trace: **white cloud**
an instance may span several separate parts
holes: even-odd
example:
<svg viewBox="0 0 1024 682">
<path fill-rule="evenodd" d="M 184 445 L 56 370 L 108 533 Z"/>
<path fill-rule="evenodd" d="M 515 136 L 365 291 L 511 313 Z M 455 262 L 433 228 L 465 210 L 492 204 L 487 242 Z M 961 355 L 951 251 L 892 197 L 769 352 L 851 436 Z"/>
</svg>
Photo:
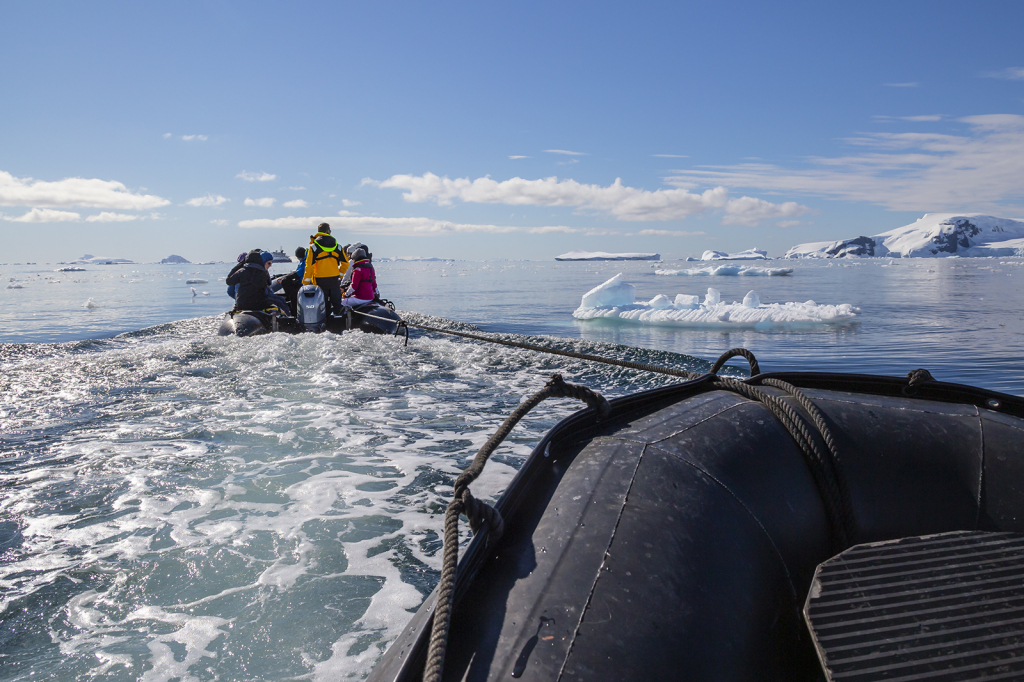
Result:
<svg viewBox="0 0 1024 682">
<path fill-rule="evenodd" d="M 227 225 L 229 221 L 226 219 L 217 219 L 213 220 L 210 220 L 211 224 L 219 225 L 220 226 Z"/>
<path fill-rule="evenodd" d="M 209 138 L 205 135 L 182 135 L 180 139 L 187 141 L 196 140 L 205 141 Z"/>
<path fill-rule="evenodd" d="M 243 202 L 245 206 L 254 206 L 266 208 L 272 207 L 277 200 L 268 196 L 263 198 L 256 199 L 246 198 Z"/>
<path fill-rule="evenodd" d="M 900 120 L 914 122 L 937 122 L 943 120 L 944 116 L 936 114 L 931 115 L 927 115 L 905 116 L 899 117 L 880 115 L 873 116 L 874 119 L 881 121 Z"/>
<path fill-rule="evenodd" d="M 681 220 L 691 215 L 703 213 L 707 209 L 724 207 L 727 199 L 727 190 L 723 187 L 710 189 L 698 195 L 683 189 L 664 189 L 650 191 L 624 186 L 619 178 L 608 187 L 579 183 L 572 179 L 558 180 L 556 176 L 532 181 L 517 177 L 500 182 L 484 177 L 472 181 L 467 178 L 452 179 L 426 173 L 422 176 L 396 175 L 380 183 L 368 182 L 383 188 L 396 188 L 404 190 L 403 198 L 410 202 L 434 201 L 441 205 L 450 205 L 453 199 L 474 203 L 518 205 L 565 206 L 608 213 L 623 221 Z"/>
<path fill-rule="evenodd" d="M 228 198 L 218 195 L 207 194 L 205 196 L 193 198 L 184 203 L 187 205 L 195 207 L 218 206 L 230 201 Z"/>
<path fill-rule="evenodd" d="M 169 133 L 164 133 L 162 137 L 165 139 L 167 139 L 171 137 L 172 135 L 172 133 L 168 132 Z"/>
<path fill-rule="evenodd" d="M 65 222 L 81 220 L 80 214 L 76 212 L 62 211 L 49 209 L 33 208 L 22 216 L 14 217 L 3 216 L 4 220 L 11 222 L 34 223 Z"/>
<path fill-rule="evenodd" d="M 819 196 L 828 198 L 871 203 L 902 211 L 997 211 L 1008 202 L 1019 201 L 1024 193 L 1024 116 L 1012 114 L 992 114 L 962 118 L 958 121 L 967 125 L 967 131 L 960 135 L 929 133 L 875 133 L 848 140 L 850 144 L 866 149 L 863 153 L 834 158 L 810 158 L 810 168 L 793 170 L 767 164 L 746 164 L 682 171 L 665 181 L 680 187 L 691 188 L 710 185 Z"/>
<path fill-rule="evenodd" d="M 276 174 L 270 174 L 265 172 L 259 173 L 243 171 L 236 175 L 236 177 L 250 182 L 262 182 L 271 181 L 276 179 Z"/>
<path fill-rule="evenodd" d="M 1024 67 L 1009 67 L 1000 71 L 986 72 L 981 75 L 984 77 L 1011 80 L 1024 80 Z"/>
<path fill-rule="evenodd" d="M 12 206 L 81 207 L 136 210 L 156 208 L 167 205 L 169 201 L 157 196 L 132 193 L 121 182 L 81 178 L 69 178 L 52 182 L 15 177 L 9 173 L 0 170 L 0 205 Z"/>
<path fill-rule="evenodd" d="M 908 88 L 915 88 L 921 85 L 917 82 L 902 82 L 898 83 L 887 83 L 883 84 L 887 87 Z"/>
<path fill-rule="evenodd" d="M 298 191 L 303 191 L 307 189 L 303 186 L 288 186 L 290 187 L 285 187 L 281 189 L 287 190 Z"/>
<path fill-rule="evenodd" d="M 521 155 L 511 155 L 507 157 L 511 160 L 526 159 L 531 158 L 533 157 Z"/>
<path fill-rule="evenodd" d="M 122 222 L 133 221 L 140 218 L 136 215 L 108 212 L 102 212 L 98 214 L 86 217 L 86 222 Z"/>
<path fill-rule="evenodd" d="M 348 207 L 352 207 L 361 205 L 361 202 L 357 201 L 353 201 L 345 199 L 342 199 L 342 202 L 343 206 Z"/>
<path fill-rule="evenodd" d="M 566 150 L 556 149 L 548 149 L 543 151 L 547 153 L 574 156 L 580 156 L 589 155 L 586 153 Z"/>
<path fill-rule="evenodd" d="M 683 231 L 653 229 L 644 229 L 646 230 L 641 230 L 636 234 L 643 236 L 655 236 L 678 237 L 699 236 L 707 234 L 702 231 L 695 231 L 691 232 Z"/>
<path fill-rule="evenodd" d="M 398 218 L 385 218 L 373 216 L 362 216 L 343 211 L 339 215 L 322 217 L 292 217 L 268 219 L 243 220 L 238 223 L 239 227 L 252 228 L 314 229 L 319 222 L 328 222 L 335 233 L 342 230 L 356 233 L 395 236 L 433 236 L 470 233 L 490 233 L 494 234 L 515 233 L 541 234 L 560 233 L 587 233 L 586 229 L 563 226 L 541 226 L 537 227 L 503 226 L 484 224 L 465 224 L 422 217 Z"/>
<path fill-rule="evenodd" d="M 686 155 L 666 154 L 653 154 L 652 157 L 661 158 L 690 158 Z"/>
<path fill-rule="evenodd" d="M 776 223 L 776 226 L 780 228 L 787 228 L 803 224 L 806 224 L 805 221 L 793 220 L 784 220 Z"/>
<path fill-rule="evenodd" d="M 774 218 L 786 218 L 798 216 L 806 213 L 809 209 L 794 202 L 787 202 L 780 204 L 774 204 L 761 199 L 750 197 L 743 197 L 729 200 L 725 208 L 726 216 L 722 219 L 722 224 L 736 224 L 748 226 L 755 226 L 762 220 Z"/>
<path fill-rule="evenodd" d="M 285 207 L 292 208 L 304 208 L 308 207 L 308 203 L 304 200 L 300 199 L 288 201 L 281 204 Z"/>
</svg>

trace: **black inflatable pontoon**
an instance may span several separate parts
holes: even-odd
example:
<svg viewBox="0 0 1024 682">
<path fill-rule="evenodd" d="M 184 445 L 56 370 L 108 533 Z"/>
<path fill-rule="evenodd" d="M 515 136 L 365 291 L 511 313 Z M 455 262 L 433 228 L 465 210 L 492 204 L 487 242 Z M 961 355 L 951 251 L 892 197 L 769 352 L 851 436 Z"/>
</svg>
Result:
<svg viewBox="0 0 1024 682">
<path fill-rule="evenodd" d="M 486 530 L 475 536 L 460 560 L 444 668 L 444 680 L 702 680 L 781 682 L 825 679 L 819 655 L 802 614 L 817 567 L 837 553 L 822 494 L 795 440 L 764 405 L 714 387 L 710 377 L 613 400 L 611 416 L 600 421 L 590 408 L 565 419 L 541 440 L 496 506 L 504 519 L 504 535 L 490 543 Z M 849 490 L 850 546 L 953 531 L 1024 532 L 1024 398 L 930 380 L 915 386 L 904 379 L 846 374 L 776 373 L 751 378 L 751 385 L 773 376 L 798 386 L 823 413 L 841 456 L 838 468 Z M 990 609 L 1018 626 L 1008 634 L 971 631 L 973 620 L 949 630 L 970 641 L 959 659 L 933 639 L 922 643 L 921 661 L 888 665 L 858 653 L 860 674 L 828 672 L 831 680 L 1024 679 L 1024 565 L 1001 573 L 1021 584 Z M 435 589 L 368 677 L 373 682 L 421 680 L 437 593 Z M 843 615 L 845 631 L 885 632 L 899 625 L 929 637 L 936 619 L 951 622 L 940 593 L 911 620 L 883 609 L 877 617 Z M 840 583 L 837 608 L 850 608 L 859 587 Z M 912 545 L 908 556 L 890 560 L 920 578 L 913 562 L 924 560 Z M 800 409 L 783 391 L 765 386 L 761 389 Z M 900 598 L 912 604 L 917 592 Z M 969 557 L 959 563 L 988 561 Z"/>
<path fill-rule="evenodd" d="M 258 311 L 238 311 L 226 313 L 218 332 L 222 336 L 228 335 L 249 336 L 275 332 L 300 333 L 311 331 L 327 331 L 335 333 L 342 333 L 351 329 L 358 329 L 367 333 L 396 334 L 400 328 L 401 318 L 392 308 L 376 303 L 370 303 L 351 309 L 351 315 L 327 318 L 315 328 L 309 328 L 294 317 L 277 315 Z"/>
</svg>

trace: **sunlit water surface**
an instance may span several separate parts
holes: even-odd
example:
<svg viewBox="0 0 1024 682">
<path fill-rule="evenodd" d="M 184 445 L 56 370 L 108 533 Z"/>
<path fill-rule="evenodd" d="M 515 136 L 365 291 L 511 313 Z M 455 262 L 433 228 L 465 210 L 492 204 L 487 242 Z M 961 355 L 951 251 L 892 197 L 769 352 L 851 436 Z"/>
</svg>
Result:
<svg viewBox="0 0 1024 682">
<path fill-rule="evenodd" d="M 0 297 L 0 484 L 0 679 L 137 680 L 359 679 L 365 675 L 436 583 L 440 561 L 442 515 L 455 475 L 520 399 L 538 389 L 553 371 L 615 397 L 672 382 L 667 377 L 439 336 L 414 334 L 407 348 L 396 338 L 360 334 L 218 338 L 218 314 L 228 307 L 221 282 L 228 265 L 89 266 L 86 272 L 57 273 L 54 266 L 1 266 Z M 382 292 L 415 320 L 462 328 L 461 322 L 510 338 L 699 371 L 724 350 L 741 345 L 754 351 L 765 370 L 847 371 L 896 375 L 924 366 L 938 378 L 1024 395 L 1024 260 L 1018 258 L 772 263 L 796 269 L 787 277 L 656 277 L 650 263 L 452 262 L 378 264 Z M 763 331 L 688 330 L 572 320 L 581 294 L 619 272 L 637 286 L 638 299 L 719 289 L 725 302 L 758 290 L 762 302 L 853 303 L 863 311 L 855 322 L 837 326 Z M 549 400 L 527 418 L 499 450 L 473 491 L 486 499 L 499 496 L 538 438 L 576 405 Z"/>
</svg>

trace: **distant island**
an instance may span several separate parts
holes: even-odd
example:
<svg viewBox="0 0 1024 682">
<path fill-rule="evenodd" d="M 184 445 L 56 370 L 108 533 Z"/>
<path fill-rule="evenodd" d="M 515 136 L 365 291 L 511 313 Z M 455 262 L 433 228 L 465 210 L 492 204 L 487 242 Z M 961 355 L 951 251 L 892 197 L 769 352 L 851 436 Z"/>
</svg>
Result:
<svg viewBox="0 0 1024 682">
<path fill-rule="evenodd" d="M 590 252 L 579 250 L 574 250 L 569 252 L 555 257 L 555 261 L 615 261 L 638 260 L 661 260 L 660 254 L 656 253 L 622 253 Z"/>
<path fill-rule="evenodd" d="M 925 215 L 914 223 L 873 236 L 862 236 L 831 242 L 815 242 L 796 245 L 785 254 L 785 258 L 905 257 L 944 257 L 948 256 L 975 257 L 993 256 L 997 257 L 1024 256 L 1024 221 L 977 214 L 934 213 Z"/>
<path fill-rule="evenodd" d="M 190 261 L 181 256 L 173 254 L 165 258 L 160 261 L 161 264 L 191 264 Z"/>
</svg>

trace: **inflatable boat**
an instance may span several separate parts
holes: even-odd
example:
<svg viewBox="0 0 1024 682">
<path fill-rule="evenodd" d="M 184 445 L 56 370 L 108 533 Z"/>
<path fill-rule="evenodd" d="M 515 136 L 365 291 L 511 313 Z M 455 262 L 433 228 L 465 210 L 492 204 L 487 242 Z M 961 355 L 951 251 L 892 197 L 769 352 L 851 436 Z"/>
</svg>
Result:
<svg viewBox="0 0 1024 682">
<path fill-rule="evenodd" d="M 431 594 L 369 675 L 372 682 L 424 680 L 715 680 L 728 681 L 1024 679 L 1024 487 L 1024 398 L 938 381 L 920 371 L 909 379 L 847 374 L 767 373 L 739 382 L 768 396 L 758 401 L 723 385 L 714 375 L 610 401 L 607 417 L 587 408 L 562 421 L 541 440 L 495 506 L 503 521 L 501 535 L 485 525 L 460 552 L 441 660 L 426 661 L 438 591 Z M 776 416 L 789 410 L 814 429 L 799 437 Z M 807 449 L 836 454 L 827 463 L 810 461 Z M 440 665 L 440 678 L 423 677 L 432 665 Z"/>
<path fill-rule="evenodd" d="M 275 332 L 300 333 L 318 333 L 326 331 L 336 333 L 357 329 L 369 333 L 396 335 L 405 325 L 391 302 L 381 299 L 347 309 L 339 316 L 328 316 L 322 289 L 313 285 L 305 285 L 298 290 L 295 301 L 296 316 L 287 316 L 275 311 L 231 311 L 225 314 L 219 329 L 219 335 L 251 336 Z"/>
</svg>

